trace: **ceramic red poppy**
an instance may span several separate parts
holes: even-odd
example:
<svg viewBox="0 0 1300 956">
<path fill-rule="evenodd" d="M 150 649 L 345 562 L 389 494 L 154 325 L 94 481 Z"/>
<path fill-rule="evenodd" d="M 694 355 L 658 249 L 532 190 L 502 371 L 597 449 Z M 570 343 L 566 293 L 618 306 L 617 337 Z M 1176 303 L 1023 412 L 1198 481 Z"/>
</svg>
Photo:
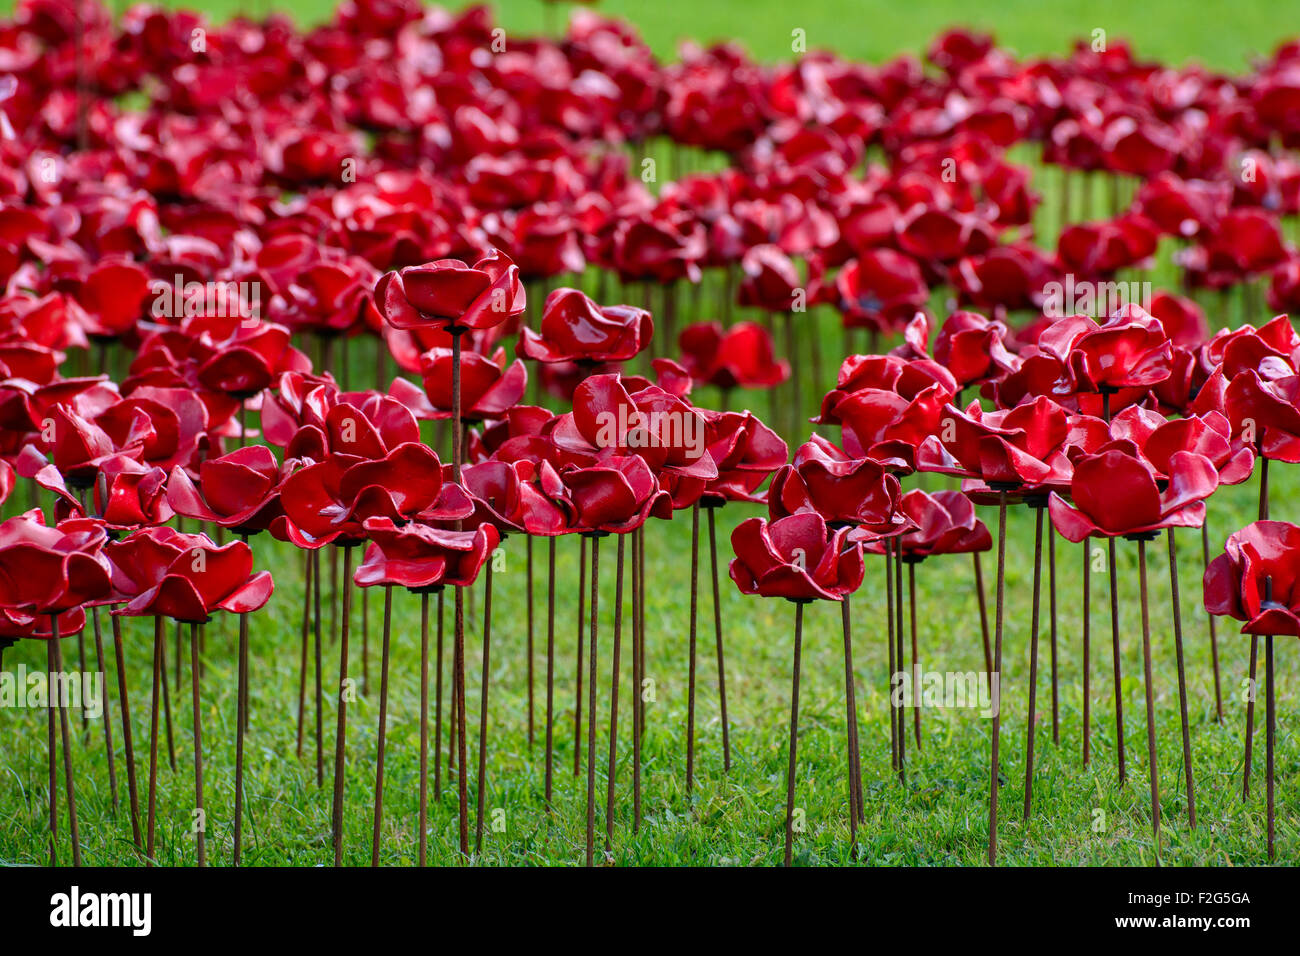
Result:
<svg viewBox="0 0 1300 956">
<path fill-rule="evenodd" d="M 1209 613 L 1229 616 L 1243 622 L 1242 633 L 1258 635 L 1285 635 L 1300 636 L 1300 594 L 1297 590 L 1296 570 L 1300 565 L 1300 527 L 1283 521 L 1257 521 L 1228 536 L 1224 553 L 1216 557 L 1206 569 L 1203 583 L 1205 607 Z"/>
<path fill-rule="evenodd" d="M 830 532 L 823 518 L 813 511 L 792 515 L 769 522 L 761 518 L 749 518 L 736 527 L 731 539 L 736 556 L 729 565 L 730 575 L 742 593 L 785 598 L 795 601 L 840 600 L 860 586 L 864 571 L 861 546 L 851 541 L 848 526 Z"/>
<path fill-rule="evenodd" d="M 253 553 L 247 544 L 239 540 L 218 547 L 204 534 L 184 534 L 166 526 L 137 532 L 107 546 L 105 552 L 113 567 L 114 590 L 127 602 L 113 613 L 130 616 L 149 615 L 201 623 L 217 610 L 246 614 L 259 609 L 269 600 L 274 588 L 269 571 L 253 572 Z"/>
<path fill-rule="evenodd" d="M 389 324 L 398 329 L 410 329 L 430 325 L 446 328 L 483 329 L 491 328 L 523 312 L 524 294 L 517 267 L 501 253 L 492 252 L 469 265 L 459 259 L 442 259 L 388 273 L 381 277 L 375 289 L 375 304 Z"/>
<path fill-rule="evenodd" d="M 540 331 L 523 328 L 516 352 L 522 357 L 548 363 L 559 362 L 605 363 L 629 361 L 648 346 L 653 336 L 653 322 L 649 313 L 642 309 L 624 305 L 601 307 L 579 290 L 560 287 L 549 294 L 543 307 Z"/>
</svg>

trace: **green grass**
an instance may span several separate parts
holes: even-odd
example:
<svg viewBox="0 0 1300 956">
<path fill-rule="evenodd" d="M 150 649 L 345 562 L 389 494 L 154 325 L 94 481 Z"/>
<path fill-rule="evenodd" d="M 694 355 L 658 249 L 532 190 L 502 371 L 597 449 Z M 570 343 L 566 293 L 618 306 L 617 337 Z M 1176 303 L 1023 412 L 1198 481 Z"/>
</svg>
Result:
<svg viewBox="0 0 1300 956">
<path fill-rule="evenodd" d="M 623 646 L 616 822 L 610 861 L 618 865 L 775 864 L 781 857 L 793 612 L 785 602 L 746 598 L 722 581 L 733 763 L 723 774 L 706 548 L 702 548 L 695 788 L 684 792 L 689 602 L 689 519 L 649 528 L 647 674 L 656 685 L 643 752 L 644 819 L 638 833 L 631 827 L 630 648 Z M 1032 516 L 1017 508 L 1009 521 L 1000 844 L 1002 863 L 1032 865 L 1153 864 L 1135 545 L 1120 543 L 1121 634 L 1129 784 L 1117 783 L 1106 574 L 1092 574 L 1092 766 L 1081 768 L 1081 548 L 1058 542 L 1060 746 L 1052 744 L 1046 593 L 1041 625 L 1034 811 L 1022 822 L 1032 563 Z M 906 783 L 890 772 L 882 565 L 876 558 L 853 604 L 866 819 L 851 850 L 846 806 L 842 653 L 838 607 L 815 604 L 806 612 L 797 799 L 809 825 L 795 842 L 798 863 L 981 864 L 985 853 L 991 722 L 963 709 L 922 713 L 923 749 L 909 739 Z M 746 7 L 710 0 L 689 7 L 616 2 L 601 9 L 633 18 L 661 56 L 681 37 L 736 37 L 764 59 L 786 54 L 790 29 L 806 28 L 810 44 L 873 60 L 924 46 L 937 29 L 957 21 L 990 28 L 1021 53 L 1053 53 L 1097 25 L 1133 39 L 1142 54 L 1233 69 L 1280 39 L 1275 6 L 1240 2 L 1191 18 L 1175 3 L 1004 4 L 994 14 L 951 3 L 904 8 L 826 0 L 792 15 L 778 0 L 757 0 Z M 486 807 L 504 811 L 504 831 L 486 831 L 482 864 L 577 864 L 583 857 L 586 776 L 573 776 L 577 540 L 561 540 L 556 634 L 556 800 L 549 814 L 542 800 L 545 685 L 545 547 L 536 549 L 535 741 L 528 741 L 523 540 L 506 544 L 507 568 L 496 574 Z M 1180 555 L 1184 629 L 1198 804 L 1198 829 L 1187 826 L 1167 567 L 1163 540 L 1149 549 L 1154 680 L 1166 864 L 1264 863 L 1263 736 L 1257 737 L 1254 794 L 1245 804 L 1239 794 L 1248 642 L 1226 621 L 1219 628 L 1226 720 L 1216 724 L 1207 627 L 1198 599 L 1201 562 L 1195 533 L 1182 532 Z M 265 865 L 328 865 L 337 646 L 325 634 L 325 788 L 316 787 L 310 729 L 302 760 L 295 757 L 302 564 L 292 549 L 263 539 L 254 543 L 258 564 L 276 572 L 277 595 L 252 621 L 252 725 L 248 742 L 245 861 Z M 382 862 L 414 862 L 418 780 L 418 599 L 397 592 L 394 613 Z M 46 861 L 45 715 L 17 708 L 1 712 L 0 863 L 26 865 Z M 229 861 L 233 796 L 236 625 L 233 619 L 210 626 L 202 693 L 209 861 Z M 968 558 L 935 558 L 918 567 L 919 647 L 926 668 L 965 671 L 981 667 L 979 621 Z M 116 692 L 109 690 L 122 809 L 112 815 L 101 725 L 74 742 L 80 829 L 87 863 L 134 865 Z M 370 685 L 350 707 L 346 791 L 346 863 L 369 862 L 378 697 L 380 593 L 370 598 Z M 177 768 L 159 773 L 159 864 L 193 863 L 189 665 L 172 691 Z M 1278 859 L 1294 860 L 1300 836 L 1300 748 L 1294 734 L 1300 672 L 1295 641 L 1278 645 Z M 614 562 L 613 539 L 602 547 L 597 827 L 603 833 Z M 142 621 L 127 621 L 125 631 L 138 778 L 146 780 L 150 630 Z M 443 793 L 430 810 L 430 860 L 456 861 L 455 779 L 444 772 Z M 1255 485 L 1217 493 L 1210 516 L 1214 544 L 1253 517 Z M 481 660 L 480 618 L 468 627 L 470 763 L 475 761 Z M 823 348 L 827 377 L 841 348 L 834 315 L 810 313 L 801 348 Z M 1296 517 L 1295 469 L 1274 472 L 1273 516 Z M 506 29 L 533 30 L 542 21 L 538 3 L 508 2 L 501 7 Z M 720 514 L 720 559 L 728 560 L 730 528 L 759 509 L 732 505 Z M 43 665 L 43 647 L 27 643 L 5 653 L 6 667 Z M 1048 240 L 1055 234 L 1051 172 L 1037 181 L 1048 195 L 1037 225 Z M 353 621 L 351 674 L 361 672 L 361 613 Z M 1206 301 L 1216 326 L 1240 320 L 1215 300 Z M 687 306 L 680 321 L 712 316 L 713 284 L 698 315 Z M 1168 285 L 1173 275 L 1164 255 L 1154 281 Z M 70 668 L 78 655 L 75 638 L 64 645 Z M 983 563 L 992 606 L 993 559 Z M 59 860 L 71 857 L 64 822 Z"/>
</svg>

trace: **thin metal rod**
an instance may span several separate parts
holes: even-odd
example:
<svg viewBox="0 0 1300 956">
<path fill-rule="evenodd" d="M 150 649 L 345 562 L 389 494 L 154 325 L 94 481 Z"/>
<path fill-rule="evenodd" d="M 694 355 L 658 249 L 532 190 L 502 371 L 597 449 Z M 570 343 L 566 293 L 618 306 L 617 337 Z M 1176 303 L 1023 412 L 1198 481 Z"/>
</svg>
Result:
<svg viewBox="0 0 1300 956">
<path fill-rule="evenodd" d="M 631 608 L 632 626 L 632 652 L 633 658 L 632 677 L 632 709 L 631 713 L 633 752 L 633 833 L 639 831 L 641 816 L 641 785 L 640 772 L 642 720 L 641 722 L 643 665 L 641 657 L 641 601 L 638 583 L 642 558 L 641 550 L 642 528 L 632 532 Z"/>
<path fill-rule="evenodd" d="M 69 826 L 74 867 L 81 867 L 81 853 L 70 740 L 70 730 L 66 707 L 61 702 L 58 706 L 66 793 L 69 815 Z M 57 614 L 51 614 L 52 632 L 51 640 L 54 656 L 54 671 L 57 675 L 63 671 L 63 660 L 58 618 Z M 57 695 L 51 691 L 48 696 L 53 701 Z"/>
<path fill-rule="evenodd" d="M 49 818 L 49 858 L 51 867 L 57 865 L 58 821 L 57 797 L 56 728 L 55 700 L 53 694 L 47 694 L 47 766 L 48 774 L 47 787 Z M 47 658 L 47 672 L 56 673 L 54 654 L 54 641 L 49 641 L 46 646 Z"/>
<path fill-rule="evenodd" d="M 1026 754 L 1023 818 L 1027 823 L 1030 815 L 1032 801 L 1038 665 L 1038 655 L 1041 595 L 1044 520 L 1045 504 L 1035 507 L 1035 547 L 1030 636 L 1030 666 L 1029 697 L 1027 711 Z"/>
<path fill-rule="evenodd" d="M 441 745 L 443 720 L 443 684 L 444 630 L 445 591 L 439 590 L 438 595 L 437 611 L 438 619 L 437 624 L 435 696 L 434 740 L 433 755 L 434 779 L 434 798 L 441 803 L 442 795 Z"/>
<path fill-rule="evenodd" d="M 998 548 L 995 607 L 994 665 L 992 674 L 993 692 L 998 696 L 993 710 L 990 770 L 990 807 L 987 857 L 989 865 L 995 865 L 997 848 L 997 806 L 999 783 L 1000 701 L 1000 672 L 1001 668 L 1004 618 L 1007 492 L 1001 489 L 998 494 L 999 519 Z"/>
<path fill-rule="evenodd" d="M 1151 654 L 1146 565 L 1146 539 L 1138 539 L 1139 561 L 1139 579 L 1142 622 L 1148 754 L 1154 843 L 1158 865 L 1161 851 L 1159 786 L 1156 744 L 1154 695 Z"/>
<path fill-rule="evenodd" d="M 585 862 L 590 868 L 594 861 L 595 793 L 596 689 L 598 657 L 599 536 L 591 536 L 591 590 L 589 610 L 590 616 L 590 630 L 588 699 L 587 756 L 586 845 Z"/>
<path fill-rule="evenodd" d="M 916 746 L 918 751 L 922 749 L 921 727 L 921 703 L 919 689 L 920 668 L 918 644 L 915 570 L 916 562 L 910 560 L 907 564 L 908 572 L 908 592 L 911 646 L 912 677 L 914 730 Z"/>
<path fill-rule="evenodd" d="M 1174 529 L 1170 527 L 1167 531 L 1174 635 L 1178 675 L 1180 711 L 1183 746 L 1184 771 L 1188 802 L 1189 825 L 1194 829 L 1196 825 L 1195 789 L 1188 713 L 1181 616 L 1179 577 Z"/>
<path fill-rule="evenodd" d="M 708 525 L 711 560 L 716 652 L 724 760 L 724 772 L 729 772 L 731 763 L 731 754 L 725 678 L 726 669 L 724 652 L 717 545 L 716 540 L 715 517 L 716 507 L 709 507 L 708 512 Z"/>
<path fill-rule="evenodd" d="M 689 622 L 688 647 L 688 694 L 686 778 L 686 791 L 688 799 L 692 789 L 694 765 L 695 707 L 696 663 L 698 600 L 699 503 L 698 499 L 692 507 L 691 532 Z"/>
<path fill-rule="evenodd" d="M 176 763 L 176 757 L 169 686 L 164 682 L 162 690 L 165 736 L 168 750 L 169 767 L 174 774 L 177 770 Z M 176 648 L 177 658 L 180 661 L 180 643 L 178 640 Z M 166 666 L 166 649 L 164 646 L 163 655 L 164 675 Z M 177 633 L 179 636 L 181 625 L 177 622 Z M 179 683 L 176 688 L 179 690 Z"/>
<path fill-rule="evenodd" d="M 312 582 L 312 562 L 310 552 L 304 551 L 304 597 L 302 611 L 301 640 L 297 715 L 296 756 L 301 760 L 305 729 L 306 685 L 310 637 Z"/>
<path fill-rule="evenodd" d="M 1275 860 L 1275 780 L 1274 763 L 1275 741 L 1275 708 L 1273 635 L 1269 634 L 1265 638 L 1266 724 L 1266 790 L 1267 812 L 1267 840 L 1268 856 L 1270 861 Z"/>
<path fill-rule="evenodd" d="M 154 617 L 153 677 L 151 702 L 150 751 L 146 837 L 146 861 L 148 866 L 153 866 L 158 763 L 160 687 L 165 687 L 167 682 L 164 659 L 165 635 L 163 617 Z"/>
<path fill-rule="evenodd" d="M 420 753 L 419 757 L 420 771 L 418 823 L 418 865 L 423 868 L 427 862 L 428 822 L 428 763 L 429 741 L 429 594 L 426 590 L 420 595 L 421 605 L 421 646 L 420 711 Z"/>
<path fill-rule="evenodd" d="M 204 801 L 201 706 L 200 701 L 199 622 L 190 622 L 190 649 L 194 758 L 195 782 L 195 809 L 198 814 L 198 824 L 196 834 L 197 866 L 202 867 L 206 866 Z"/>
<path fill-rule="evenodd" d="M 121 717 L 127 774 L 129 804 L 134 842 L 139 852 L 143 853 L 144 847 L 139 810 L 138 785 L 136 775 L 132 725 L 131 721 L 127 686 L 124 647 L 120 616 L 110 615 L 112 625 Z"/>
<path fill-rule="evenodd" d="M 554 721 L 555 607 L 556 589 L 555 585 L 556 537 L 552 535 L 548 540 L 548 570 L 546 680 L 545 757 L 545 781 L 544 790 L 546 807 L 549 814 L 553 806 L 553 743 Z"/>
<path fill-rule="evenodd" d="M 887 600 L 887 640 L 888 658 L 887 691 L 889 704 L 890 726 L 891 770 L 897 771 L 899 767 L 898 750 L 898 729 L 901 715 L 895 700 L 894 685 L 897 669 L 894 633 L 893 539 L 886 539 L 884 552 L 886 577 L 885 589 Z"/>
<path fill-rule="evenodd" d="M 113 816 L 117 814 L 119 805 L 115 755 L 113 742 L 111 714 L 108 695 L 103 695 L 102 700 L 103 711 L 101 716 L 104 730 L 105 749 Z M 102 632 L 98 607 L 93 607 L 91 611 L 97 667 L 102 680 L 106 678 L 106 672 Z"/>
<path fill-rule="evenodd" d="M 582 707 L 584 635 L 586 600 L 587 537 L 580 534 L 580 571 L 578 601 L 577 636 L 577 647 L 575 665 L 574 739 L 573 746 L 573 776 L 578 777 L 580 770 L 581 751 Z"/>
<path fill-rule="evenodd" d="M 362 693 L 368 697 L 370 692 L 369 675 L 369 652 L 368 597 L 369 589 L 363 588 L 361 592 L 362 655 Z"/>
<path fill-rule="evenodd" d="M 465 588 L 458 586 L 455 590 L 454 610 L 453 657 L 453 685 L 455 721 L 455 742 L 457 761 L 458 829 L 460 851 L 463 856 L 469 857 L 468 789 L 465 690 Z"/>
<path fill-rule="evenodd" d="M 347 546 L 343 550 L 343 585 L 341 618 L 339 624 L 339 682 L 336 702 L 337 714 L 334 763 L 332 814 L 332 838 L 335 866 L 341 866 L 343 855 L 343 828 L 346 740 L 347 729 L 346 718 L 346 695 L 350 692 L 347 685 L 348 675 L 352 580 L 351 560 L 352 548 Z"/>
<path fill-rule="evenodd" d="M 373 809 L 372 846 L 371 866 L 376 868 L 379 864 L 383 811 L 384 773 L 388 700 L 392 599 L 392 585 L 384 585 L 384 614 L 382 630 L 380 692 L 377 738 L 376 770 Z M 423 733 L 422 724 L 422 742 L 427 742 L 427 733 Z M 422 752 L 422 765 L 426 755 Z M 427 676 L 423 682 L 427 688 Z"/>
<path fill-rule="evenodd" d="M 1050 643 L 1051 690 L 1052 704 L 1052 729 L 1053 743 L 1059 747 L 1060 741 L 1059 690 L 1058 675 L 1058 616 L 1057 607 L 1056 534 L 1053 526 L 1049 521 L 1047 527 L 1048 550 L 1049 586 Z"/>
<path fill-rule="evenodd" d="M 1254 704 L 1257 693 L 1257 680 L 1259 640 L 1257 635 L 1251 635 L 1249 661 L 1249 676 L 1246 717 L 1245 742 L 1243 769 L 1242 797 L 1243 801 L 1249 799 L 1253 754 Z"/>
<path fill-rule="evenodd" d="M 321 599 L 321 576 L 320 549 L 311 551 L 313 588 L 314 669 L 315 711 L 316 765 L 317 788 L 323 787 L 324 769 L 323 726 L 322 626 Z"/>
<path fill-rule="evenodd" d="M 1222 724 L 1223 714 L 1221 683 L 1215 616 L 1207 611 L 1206 616 L 1209 628 L 1210 645 L 1214 680 L 1216 712 L 1216 720 Z M 1201 531 L 1203 565 L 1207 569 L 1210 563 L 1209 548 L 1208 515 L 1206 522 L 1202 524 Z"/>
<path fill-rule="evenodd" d="M 797 754 L 798 710 L 803 620 L 803 603 L 796 603 L 795 614 L 794 652 L 792 672 L 792 687 L 786 787 L 787 791 L 785 825 L 784 865 L 791 866 L 794 816 L 794 790 Z"/>
<path fill-rule="evenodd" d="M 1091 554 L 1087 538 L 1083 543 L 1082 632 L 1082 762 L 1085 767 L 1089 765 L 1091 754 L 1091 699 L 1090 684 L 1091 674 L 1090 651 L 1090 638 Z"/>
<path fill-rule="evenodd" d="M 1112 536 L 1108 541 L 1108 566 L 1113 664 L 1118 779 L 1121 784 L 1126 783 L 1126 769 L 1121 671 L 1122 667 L 1119 630 L 1119 615 L 1116 546 L 1115 540 Z"/>
<path fill-rule="evenodd" d="M 534 576 L 533 535 L 526 535 L 526 586 L 527 608 L 526 657 L 527 691 L 528 695 L 528 742 L 530 753 L 534 744 L 534 717 L 535 711 L 534 688 Z"/>
<path fill-rule="evenodd" d="M 903 613 L 904 608 L 903 571 L 903 545 L 901 538 L 896 541 L 896 556 L 894 580 L 895 588 L 895 629 L 897 672 L 900 676 L 906 673 L 907 667 L 905 651 Z M 900 705 L 898 720 L 898 763 L 899 779 L 901 783 L 906 783 L 906 744 L 907 738 L 906 715 Z"/>
<path fill-rule="evenodd" d="M 1247 700 L 1244 756 L 1243 767 L 1243 800 L 1248 799 L 1250 791 L 1250 780 L 1252 771 L 1254 716 L 1257 679 L 1258 648 L 1259 640 L 1258 635 L 1251 635 L 1249 671 L 1249 681 L 1250 693 Z M 1269 459 L 1261 455 L 1260 460 L 1261 465 L 1259 486 L 1258 519 L 1262 521 L 1269 518 Z"/>
<path fill-rule="evenodd" d="M 638 533 L 640 556 L 637 585 L 639 592 L 639 630 L 638 637 L 641 674 L 642 683 L 646 680 L 648 658 L 646 617 L 648 610 L 647 596 L 645 583 L 647 570 L 646 529 L 643 524 Z M 648 724 L 648 709 L 643 691 L 638 689 L 640 720 L 640 738 L 644 741 Z"/>
<path fill-rule="evenodd" d="M 616 557 L 616 579 L 613 642 L 611 653 L 611 674 L 609 752 L 607 780 L 606 818 L 606 853 L 611 850 L 614 825 L 618 728 L 620 661 L 622 624 L 625 548 L 625 536 L 620 533 L 618 537 Z"/>
<path fill-rule="evenodd" d="M 492 558 L 490 554 L 485 566 L 483 624 L 483 641 L 479 714 L 478 718 L 479 730 L 477 761 L 477 795 L 475 853 L 481 855 L 485 820 L 487 736 L 490 674 L 491 617 L 493 590 L 492 586 L 493 576 Z"/>
<path fill-rule="evenodd" d="M 848 594 L 841 601 L 841 611 L 844 653 L 846 717 L 846 731 L 847 771 L 851 844 L 856 845 L 857 825 L 862 812 L 857 751 L 857 731 L 855 689 L 855 678 L 852 653 L 851 620 Z"/>
<path fill-rule="evenodd" d="M 990 639 L 990 635 L 980 552 L 976 551 L 972 553 L 974 570 L 975 584 L 980 616 L 981 632 L 986 673 L 992 673 L 992 651 Z"/>
<path fill-rule="evenodd" d="M 240 865 L 242 854 L 242 821 L 244 797 L 244 739 L 247 728 L 248 692 L 249 614 L 239 614 L 238 673 L 236 742 L 236 756 L 233 865 Z"/>
</svg>

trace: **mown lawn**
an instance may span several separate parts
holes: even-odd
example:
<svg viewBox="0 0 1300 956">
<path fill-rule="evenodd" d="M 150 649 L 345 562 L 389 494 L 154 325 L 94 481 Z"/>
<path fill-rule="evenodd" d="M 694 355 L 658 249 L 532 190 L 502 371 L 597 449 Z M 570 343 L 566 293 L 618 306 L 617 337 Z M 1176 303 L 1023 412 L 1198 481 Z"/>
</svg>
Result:
<svg viewBox="0 0 1300 956">
<path fill-rule="evenodd" d="M 656 682 L 643 753 L 644 821 L 631 832 L 630 646 L 623 647 L 617 819 L 610 860 L 618 865 L 773 864 L 781 859 L 793 612 L 787 603 L 744 597 L 722 579 L 733 768 L 723 774 L 706 537 L 701 549 L 697 778 L 690 796 L 684 788 L 689 596 L 689 515 L 648 531 L 647 675 Z M 1106 574 L 1092 574 L 1092 766 L 1081 768 L 1082 547 L 1058 542 L 1060 745 L 1052 744 L 1046 592 L 1041 627 L 1036 784 L 1032 819 L 1022 824 L 1032 554 L 1032 514 L 1017 508 L 1009 520 L 1000 848 L 1003 863 L 1033 865 L 1152 864 L 1135 545 L 1119 545 L 1128 785 L 1117 784 Z M 1232 68 L 1281 39 L 1275 5 L 1236 3 L 1188 17 L 1183 5 L 1108 2 L 1046 6 L 1018 1 L 985 12 L 954 3 L 901 7 L 825 0 L 795 13 L 777 0 L 735 4 L 705 0 L 689 4 L 607 3 L 601 9 L 634 19 L 661 55 L 680 37 L 735 37 L 765 59 L 788 53 L 790 29 L 805 28 L 810 42 L 871 60 L 923 47 L 937 29 L 957 21 L 990 28 L 1021 53 L 1058 51 L 1096 26 L 1133 38 L 1142 54 Z M 578 540 L 561 540 L 557 576 L 555 809 L 548 814 L 542 798 L 545 685 L 545 546 L 535 549 L 534 741 L 528 735 L 524 541 L 512 537 L 495 580 L 487 808 L 504 829 L 488 828 L 481 863 L 570 864 L 582 862 L 586 778 L 572 773 Z M 1216 724 L 1207 625 L 1199 604 L 1200 536 L 1182 531 L 1180 561 L 1198 815 L 1195 831 L 1187 824 L 1166 554 L 1163 540 L 1150 547 L 1151 615 L 1166 864 L 1239 864 L 1264 862 L 1263 735 L 1257 738 L 1253 797 L 1243 804 L 1240 785 L 1248 640 L 1219 624 L 1225 722 Z M 985 853 L 990 722 L 969 710 L 926 710 L 921 750 L 909 736 L 906 783 L 889 772 L 883 566 L 876 558 L 853 605 L 866 812 L 855 859 L 872 864 L 981 864 Z M 252 720 L 248 754 L 245 862 L 312 866 L 331 862 L 329 767 L 332 756 L 337 649 L 326 632 L 325 788 L 317 789 L 310 727 L 302 759 L 295 757 L 302 574 L 300 557 L 288 546 L 256 540 L 257 563 L 275 572 L 278 592 L 252 623 Z M 809 824 L 795 843 L 798 863 L 850 863 L 845 776 L 842 653 L 838 607 L 813 606 L 805 624 L 797 802 Z M 413 863 L 418 785 L 419 623 L 417 598 L 394 594 L 383 862 Z M 15 708 L 1 712 L 0 863 L 45 862 L 45 713 Z M 202 690 L 209 861 L 229 861 L 234 758 L 234 620 L 210 626 Z M 969 558 L 934 558 L 917 569 L 919 642 L 926 669 L 969 671 L 982 667 L 979 621 Z M 113 817 L 99 723 L 74 745 L 81 833 L 86 862 L 134 865 L 116 692 L 109 690 L 122 809 Z M 378 694 L 380 593 L 369 598 L 370 682 L 349 710 L 346 862 L 369 862 Z M 1300 846 L 1300 748 L 1293 733 L 1300 690 L 1300 648 L 1285 639 L 1278 644 L 1278 860 L 1293 861 Z M 189 665 L 172 691 L 177 771 L 160 774 L 158 863 L 193 863 Z M 150 630 L 141 621 L 125 624 L 137 767 L 143 791 L 147 756 Z M 597 827 L 602 834 L 615 545 L 607 538 L 602 555 Z M 1254 516 L 1254 482 L 1216 494 L 1211 505 L 1212 547 Z M 431 809 L 430 859 L 456 861 L 455 779 L 444 772 L 442 799 Z M 842 350 L 834 315 L 813 312 L 803 324 L 804 362 L 820 347 L 828 378 Z M 468 639 L 470 762 L 474 766 L 481 664 L 480 592 Z M 1297 517 L 1296 470 L 1278 466 L 1271 477 L 1274 518 Z M 541 23 L 540 4 L 513 0 L 500 6 L 506 29 L 533 30 Z M 1057 177 L 1048 169 L 1035 183 L 1047 195 L 1039 225 L 1046 240 L 1054 237 Z M 719 544 L 725 573 L 731 527 L 758 509 L 730 505 L 720 513 Z M 5 653 L 5 668 L 43 666 L 43 647 L 24 644 Z M 351 673 L 361 674 L 361 612 L 355 608 Z M 1215 326 L 1241 318 L 1206 299 Z M 715 317 L 716 284 L 705 290 L 701 318 Z M 831 382 L 808 383 L 805 410 Z M 991 613 L 994 560 L 983 557 Z M 1166 249 L 1154 281 L 1172 280 Z M 69 640 L 64 655 L 75 662 L 78 643 Z M 70 857 L 64 824 L 60 859 Z"/>
</svg>

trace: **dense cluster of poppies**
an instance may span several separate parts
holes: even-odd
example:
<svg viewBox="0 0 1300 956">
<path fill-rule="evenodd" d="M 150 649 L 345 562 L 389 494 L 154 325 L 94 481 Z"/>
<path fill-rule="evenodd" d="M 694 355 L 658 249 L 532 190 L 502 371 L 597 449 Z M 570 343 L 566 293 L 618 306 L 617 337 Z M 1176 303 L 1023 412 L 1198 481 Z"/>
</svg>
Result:
<svg viewBox="0 0 1300 956">
<path fill-rule="evenodd" d="M 1126 776 L 1115 539 L 1138 542 L 1153 826 L 1158 854 L 1160 822 L 1145 549 L 1162 531 L 1168 537 L 1190 825 L 1195 814 L 1174 529 L 1201 528 L 1207 611 L 1244 620 L 1243 633 L 1265 637 L 1270 854 L 1273 850 L 1273 635 L 1300 635 L 1300 527 L 1268 519 L 1267 463 L 1300 461 L 1300 337 L 1287 317 L 1256 318 L 1300 307 L 1300 258 L 1282 232 L 1300 197 L 1300 44 L 1287 44 L 1242 77 L 1142 62 L 1122 43 L 1077 46 L 1066 58 L 1018 60 L 980 34 L 944 33 L 926 54 L 869 66 L 820 52 L 762 67 L 733 46 L 685 47 L 679 62 L 659 63 L 627 24 L 580 11 L 560 39 L 506 36 L 480 6 L 455 15 L 408 0 L 347 0 L 330 23 L 302 32 L 282 18 L 212 25 L 196 14 L 135 5 L 117 21 L 95 0 L 20 0 L 0 42 L 0 490 L 29 504 L 0 527 L 0 650 L 19 639 L 45 641 L 51 671 L 63 669 L 60 639 L 93 624 L 101 669 L 100 608 L 112 622 L 135 843 L 152 860 L 166 620 L 189 625 L 197 808 L 202 809 L 201 625 L 220 610 L 240 617 L 234 860 L 240 861 L 250 616 L 273 597 L 270 573 L 255 570 L 249 539 L 264 533 L 304 554 L 299 720 L 301 756 L 309 643 L 314 636 L 317 783 L 322 785 L 322 579 L 337 583 L 338 687 L 333 778 L 333 858 L 341 863 L 353 587 L 384 589 L 372 855 L 379 862 L 393 588 L 419 595 L 422 611 L 420 862 L 426 857 L 430 725 L 436 794 L 441 792 L 443 600 L 454 601 L 448 745 L 457 768 L 460 851 L 471 853 L 466 693 L 466 593 L 484 576 L 474 846 L 483 844 L 493 553 L 512 535 L 527 542 L 531 728 L 533 538 L 549 545 L 545 788 L 551 802 L 556 538 L 581 538 L 575 773 L 586 675 L 587 863 L 595 849 L 601 539 L 616 536 L 605 841 L 614 835 L 625 543 L 630 543 L 632 679 L 640 688 L 646 652 L 644 524 L 690 511 L 690 641 L 686 789 L 693 779 L 700 514 L 707 516 L 725 760 L 730 766 L 715 511 L 725 504 L 768 507 L 735 527 L 730 575 L 739 590 L 796 605 L 784 858 L 791 860 L 803 605 L 825 599 L 843 604 L 849 813 L 854 834 L 864 812 L 849 604 L 872 559 L 883 558 L 891 683 L 917 652 L 916 565 L 935 557 L 972 554 L 987 674 L 996 686 L 1003 663 L 1007 507 L 1036 511 L 1025 815 L 1032 795 L 1043 542 L 1049 546 L 1053 736 L 1058 742 L 1056 538 L 1108 543 L 1118 775 Z M 148 812 L 140 819 L 120 617 L 155 619 Z M 1212 562 L 1206 508 L 1216 490 L 1260 474 L 1260 521 L 1234 533 Z M 60 843 L 55 729 L 60 729 L 73 861 L 80 861 L 67 710 L 49 706 L 50 861 Z M 1169 249 L 1185 288 L 1109 307 L 1100 293 L 1145 270 Z M 1045 248 L 1031 171 L 1007 155 L 1030 143 L 1059 181 L 1055 249 Z M 908 732 L 921 745 L 921 711 L 891 697 L 891 765 L 904 775 Z M 980 555 L 996 545 L 975 506 L 998 508 L 994 625 L 990 631 Z M 631 693 L 634 826 L 640 826 L 642 700 Z M 996 853 L 999 716 L 993 711 L 988 860 Z M 842 346 L 815 334 L 811 309 L 842 318 Z M 430 598 L 437 598 L 436 699 L 430 716 Z M 959 478 L 945 490 L 903 489 L 921 471 Z M 774 396 L 766 422 L 746 407 L 760 390 Z M 1084 629 L 1084 724 L 1090 728 L 1088 630 Z M 357 386 L 357 364 L 374 359 L 375 388 Z M 1246 789 L 1251 775 L 1253 701 L 1247 713 Z M 654 153 L 676 177 L 660 184 Z"/>
</svg>

